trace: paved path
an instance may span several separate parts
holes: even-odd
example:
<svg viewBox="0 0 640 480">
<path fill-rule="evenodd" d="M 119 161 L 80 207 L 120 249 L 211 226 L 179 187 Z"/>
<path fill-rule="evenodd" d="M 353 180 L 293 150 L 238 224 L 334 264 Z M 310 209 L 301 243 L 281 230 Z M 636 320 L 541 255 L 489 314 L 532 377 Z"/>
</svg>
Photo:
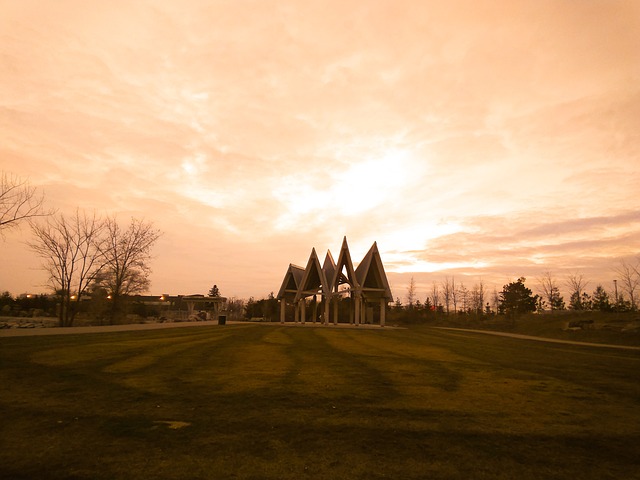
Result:
<svg viewBox="0 0 640 480">
<path fill-rule="evenodd" d="M 526 335 L 504 332 L 485 330 L 479 330 L 459 328 L 449 327 L 432 327 L 435 328 L 445 330 L 477 333 L 514 338 L 537 341 L 552 343 L 575 345 L 594 347 L 614 348 L 616 349 L 635 350 L 640 351 L 640 347 L 636 346 L 619 345 L 611 344 L 604 344 L 573 341 Z"/>
<path fill-rule="evenodd" d="M 217 321 L 200 321 L 196 322 L 176 322 L 140 324 L 109 325 L 105 326 L 84 326 L 60 328 L 61 327 L 54 327 L 18 328 L 4 329 L 0 330 L 0 337 L 32 336 L 49 335 L 76 334 L 118 332 L 122 331 L 141 330 L 149 330 L 200 326 L 213 325 L 218 325 Z"/>
<path fill-rule="evenodd" d="M 76 334 L 101 333 L 142 330 L 151 330 L 171 328 L 196 327 L 218 325 L 218 321 L 197 321 L 193 322 L 175 322 L 140 324 L 110 325 L 106 326 L 84 326 L 60 328 L 60 327 L 13 328 L 7 329 L 0 329 L 0 337 L 34 336 L 49 335 Z M 235 321 L 227 321 L 226 324 L 244 324 L 272 326 L 286 326 L 304 328 L 320 327 L 329 328 L 358 328 L 362 329 L 375 328 L 380 329 L 380 325 L 373 325 L 365 324 L 357 326 L 348 324 L 341 324 L 335 325 L 331 323 L 327 326 L 321 323 L 307 322 L 304 324 L 288 322 L 283 325 L 278 322 L 257 322 Z M 400 327 L 386 326 L 385 329 L 392 329 Z"/>
</svg>

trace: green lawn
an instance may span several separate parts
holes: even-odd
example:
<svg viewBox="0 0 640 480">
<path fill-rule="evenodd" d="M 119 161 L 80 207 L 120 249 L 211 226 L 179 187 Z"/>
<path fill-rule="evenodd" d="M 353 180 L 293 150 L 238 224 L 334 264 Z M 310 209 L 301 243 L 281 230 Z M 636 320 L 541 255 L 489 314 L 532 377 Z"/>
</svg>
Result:
<svg viewBox="0 0 640 480">
<path fill-rule="evenodd" d="M 635 346 L 640 346 L 640 314 L 636 312 L 614 313 L 607 313 L 591 311 L 575 311 L 568 310 L 552 313 L 523 315 L 517 318 L 509 318 L 503 315 L 477 317 L 470 315 L 442 315 L 429 324 L 450 327 L 500 331 L 558 339 L 562 340 Z M 572 330 L 567 328 L 571 322 L 590 322 L 582 329 Z"/>
<path fill-rule="evenodd" d="M 314 479 L 449 478 L 482 479 L 640 479 L 640 352 L 544 343 L 418 327 L 406 329 L 346 329 L 252 325 L 229 325 L 118 333 L 0 338 L 0 478 L 5 479 Z"/>
</svg>

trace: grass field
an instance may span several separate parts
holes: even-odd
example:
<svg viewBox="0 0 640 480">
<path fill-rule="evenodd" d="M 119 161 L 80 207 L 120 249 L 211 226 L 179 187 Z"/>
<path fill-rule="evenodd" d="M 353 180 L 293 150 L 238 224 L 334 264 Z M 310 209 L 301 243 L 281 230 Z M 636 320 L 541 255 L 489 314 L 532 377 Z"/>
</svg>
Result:
<svg viewBox="0 0 640 480">
<path fill-rule="evenodd" d="M 0 478 L 5 479 L 374 479 L 452 478 L 483 479 L 640 479 L 640 352 L 552 344 L 417 327 L 406 329 L 345 329 L 256 325 L 229 325 L 116 333 L 0 338 Z"/>
<path fill-rule="evenodd" d="M 455 315 L 443 316 L 431 323 L 435 325 L 499 331 L 559 339 L 561 340 L 636 346 L 640 346 L 640 314 L 636 312 L 614 313 L 606 313 L 591 311 L 574 311 L 568 310 L 549 314 L 529 314 L 511 319 L 503 315 L 477 317 L 465 315 Z M 566 329 L 573 322 L 590 322 L 582 329 Z"/>
</svg>

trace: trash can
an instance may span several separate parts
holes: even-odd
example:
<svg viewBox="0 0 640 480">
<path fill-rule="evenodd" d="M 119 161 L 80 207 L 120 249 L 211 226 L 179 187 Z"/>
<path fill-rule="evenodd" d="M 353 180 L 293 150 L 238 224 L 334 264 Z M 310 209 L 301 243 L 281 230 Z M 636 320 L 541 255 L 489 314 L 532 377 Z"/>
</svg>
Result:
<svg viewBox="0 0 640 480">
<path fill-rule="evenodd" d="M 219 315 L 218 318 L 218 324 L 221 325 L 225 325 L 226 323 L 226 315 Z"/>
</svg>

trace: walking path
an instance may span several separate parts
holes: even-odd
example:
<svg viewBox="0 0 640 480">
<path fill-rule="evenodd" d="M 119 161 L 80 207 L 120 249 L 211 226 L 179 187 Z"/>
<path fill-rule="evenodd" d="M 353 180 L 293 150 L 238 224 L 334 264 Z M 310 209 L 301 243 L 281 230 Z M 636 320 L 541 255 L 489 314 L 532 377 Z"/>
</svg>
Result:
<svg viewBox="0 0 640 480">
<path fill-rule="evenodd" d="M 103 333 L 142 330 L 151 330 L 171 328 L 193 327 L 218 325 L 218 322 L 214 320 L 208 321 L 174 322 L 161 323 L 90 326 L 66 327 L 65 328 L 55 327 L 16 328 L 4 329 L 0 329 L 0 337 L 36 336 L 49 335 L 76 334 Z M 310 327 L 339 328 L 357 328 L 361 329 L 374 328 L 380 329 L 380 325 L 362 324 L 357 326 L 349 324 L 341 324 L 335 325 L 332 323 L 326 326 L 319 322 L 315 323 L 311 322 L 301 323 L 286 322 L 284 325 L 278 322 L 259 322 L 237 321 L 226 321 L 227 325 L 240 324 L 284 326 L 296 326 L 301 328 Z M 399 327 L 388 326 L 384 329 L 393 329 Z"/>
<path fill-rule="evenodd" d="M 449 327 L 432 327 L 438 329 L 454 331 L 459 331 L 477 333 L 499 336 L 530 340 L 552 343 L 566 344 L 573 345 L 610 348 L 640 351 L 640 347 L 636 346 L 619 345 L 611 344 L 604 344 L 584 342 L 565 340 L 519 334 L 504 332 L 484 330 L 479 330 L 459 328 Z"/>
<path fill-rule="evenodd" d="M 150 330 L 172 328 L 191 327 L 195 326 L 218 325 L 217 321 L 198 321 L 196 322 L 176 322 L 140 324 L 109 325 L 101 326 L 88 326 L 66 327 L 65 328 L 57 327 L 13 328 L 0 330 L 0 337 L 32 336 L 49 335 L 100 333 L 127 331 L 138 330 Z"/>
</svg>

